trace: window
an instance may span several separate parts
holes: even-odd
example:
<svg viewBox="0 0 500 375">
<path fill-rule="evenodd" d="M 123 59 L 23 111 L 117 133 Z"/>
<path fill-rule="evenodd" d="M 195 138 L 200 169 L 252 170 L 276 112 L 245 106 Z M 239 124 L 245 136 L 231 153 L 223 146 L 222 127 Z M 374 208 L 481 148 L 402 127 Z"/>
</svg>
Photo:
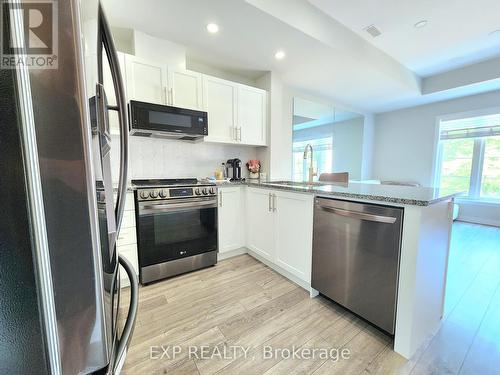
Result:
<svg viewBox="0 0 500 375">
<path fill-rule="evenodd" d="M 484 139 L 484 156 L 482 172 L 481 189 L 480 193 L 481 197 L 497 199 L 500 199 L 500 136 L 495 136 Z"/>
<path fill-rule="evenodd" d="M 293 175 L 292 177 L 294 181 L 302 181 L 308 179 L 308 170 L 311 156 L 309 152 L 308 159 L 304 161 L 303 156 L 304 150 L 307 144 L 311 144 L 314 150 L 313 165 L 314 171 L 318 173 L 315 179 L 322 173 L 328 172 L 332 172 L 333 152 L 333 137 L 327 137 L 323 138 L 320 138 L 303 141 L 293 141 Z"/>
<path fill-rule="evenodd" d="M 500 113 L 482 116 L 443 121 L 440 124 L 436 181 L 438 186 L 445 192 L 464 191 L 470 199 L 500 200 Z"/>
</svg>

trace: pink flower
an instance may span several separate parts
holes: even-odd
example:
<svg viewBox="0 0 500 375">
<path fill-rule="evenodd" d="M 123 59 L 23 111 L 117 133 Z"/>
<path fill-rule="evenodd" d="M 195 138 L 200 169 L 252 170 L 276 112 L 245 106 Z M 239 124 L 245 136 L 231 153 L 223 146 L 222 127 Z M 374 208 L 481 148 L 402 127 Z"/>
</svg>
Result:
<svg viewBox="0 0 500 375">
<path fill-rule="evenodd" d="M 261 165 L 259 160 L 249 160 L 246 164 L 248 170 L 253 173 L 259 173 L 260 171 Z"/>
</svg>

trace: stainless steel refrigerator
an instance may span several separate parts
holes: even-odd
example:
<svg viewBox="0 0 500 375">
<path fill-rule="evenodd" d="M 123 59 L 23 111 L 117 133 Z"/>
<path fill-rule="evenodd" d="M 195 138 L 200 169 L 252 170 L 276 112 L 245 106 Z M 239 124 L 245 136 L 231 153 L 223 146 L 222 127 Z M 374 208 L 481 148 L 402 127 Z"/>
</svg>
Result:
<svg viewBox="0 0 500 375">
<path fill-rule="evenodd" d="M 57 68 L 34 68 L 21 64 L 13 68 L 0 68 L 0 374 L 57 374 L 118 373 L 133 332 L 137 308 L 137 278 L 130 264 L 116 254 L 116 243 L 124 208 L 127 183 L 128 129 L 125 97 L 113 40 L 99 0 L 60 0 L 51 3 L 54 17 L 50 20 L 55 27 L 37 27 L 38 38 L 57 42 Z M 26 30 L 29 12 L 19 12 L 22 2 L 9 1 L 1 4 L 2 53 L 18 58 L 26 57 L 30 32 Z M 120 306 L 120 272 L 125 271 L 130 279 L 131 300 L 124 326 L 118 325 L 118 310 Z M 110 111 L 118 112 L 121 134 L 118 140 L 110 136 L 108 117 Z M 114 84 L 114 93 L 106 93 L 103 88 L 103 69 L 110 69 Z M 120 167 L 112 168 L 110 154 L 112 148 L 120 148 Z M 106 94 L 114 94 L 117 105 L 108 105 Z M 113 198 L 113 181 L 118 181 L 116 204 Z"/>
</svg>

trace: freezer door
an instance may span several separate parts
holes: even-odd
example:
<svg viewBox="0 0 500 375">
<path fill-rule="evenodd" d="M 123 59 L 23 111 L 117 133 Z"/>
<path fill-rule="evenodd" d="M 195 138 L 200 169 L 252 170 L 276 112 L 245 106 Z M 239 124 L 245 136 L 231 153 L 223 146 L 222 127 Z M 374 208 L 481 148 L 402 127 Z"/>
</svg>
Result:
<svg viewBox="0 0 500 375">
<path fill-rule="evenodd" d="M 398 208 L 328 199 L 317 198 L 315 202 L 313 240 L 312 287 L 328 297 L 393 335 L 395 321 L 401 230 L 403 210 Z"/>
</svg>

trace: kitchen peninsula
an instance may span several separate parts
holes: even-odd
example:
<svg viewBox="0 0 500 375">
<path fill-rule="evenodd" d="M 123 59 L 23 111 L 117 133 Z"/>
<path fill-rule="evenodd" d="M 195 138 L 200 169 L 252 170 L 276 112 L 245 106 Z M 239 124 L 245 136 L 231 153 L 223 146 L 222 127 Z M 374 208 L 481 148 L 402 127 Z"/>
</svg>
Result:
<svg viewBox="0 0 500 375">
<path fill-rule="evenodd" d="M 394 341 L 394 350 L 406 358 L 410 358 L 428 338 L 436 332 L 440 325 L 443 313 L 445 287 L 454 197 L 458 194 L 444 194 L 437 189 L 364 183 L 333 184 L 315 183 L 311 184 L 287 181 L 265 182 L 250 181 L 246 183 L 219 183 L 219 200 L 221 204 L 219 223 L 222 227 L 226 222 L 237 221 L 244 228 L 241 241 L 228 241 L 224 238 L 224 232 L 220 233 L 221 257 L 231 256 L 232 251 L 245 251 L 306 289 L 310 291 L 312 298 L 319 293 L 311 287 L 311 276 L 314 208 L 315 200 L 322 198 L 344 201 L 367 203 L 378 206 L 402 208 L 403 214 L 400 249 Z M 222 248 L 223 243 L 242 244 L 241 249 Z M 238 213 L 240 208 L 245 208 L 244 219 Z M 234 210 L 228 209 L 229 199 Z"/>
</svg>

